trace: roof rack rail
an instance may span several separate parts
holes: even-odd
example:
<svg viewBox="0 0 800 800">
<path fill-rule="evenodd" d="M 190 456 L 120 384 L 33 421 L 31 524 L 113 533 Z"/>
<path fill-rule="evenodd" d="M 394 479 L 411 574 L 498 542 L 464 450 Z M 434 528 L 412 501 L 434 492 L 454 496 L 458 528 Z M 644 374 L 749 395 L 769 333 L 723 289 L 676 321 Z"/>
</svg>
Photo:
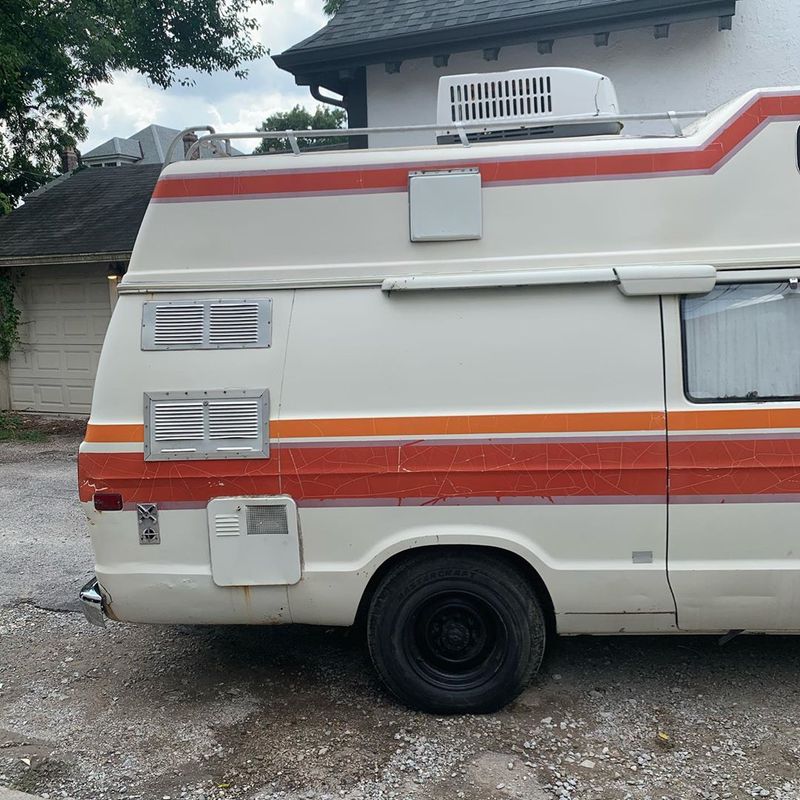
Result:
<svg viewBox="0 0 800 800">
<path fill-rule="evenodd" d="M 187 161 L 196 158 L 203 144 L 221 141 L 226 144 L 224 155 L 230 155 L 230 141 L 234 139 L 288 139 L 294 155 L 300 155 L 302 151 L 297 138 L 310 139 L 330 137 L 353 137 L 377 134 L 430 132 L 440 133 L 446 130 L 441 124 L 423 124 L 419 125 L 311 130 L 262 131 L 212 132 L 198 138 L 186 152 L 184 157 Z M 681 120 L 694 120 L 707 115 L 707 111 L 667 111 L 637 114 L 611 115 L 601 115 L 595 114 L 547 117 L 546 126 L 563 125 L 596 125 L 600 122 L 622 123 L 635 122 L 666 121 L 672 125 L 675 138 L 684 136 Z M 509 128 L 506 121 L 492 122 L 453 122 L 446 129 L 455 131 L 462 145 L 467 147 L 471 144 L 467 133 L 484 132 Z M 543 127 L 544 119 L 532 119 L 519 121 L 518 129 L 534 129 Z M 175 140 L 181 139 L 185 133 L 203 129 L 207 130 L 210 126 L 185 129 Z M 174 149 L 171 145 L 166 164 Z"/>
</svg>

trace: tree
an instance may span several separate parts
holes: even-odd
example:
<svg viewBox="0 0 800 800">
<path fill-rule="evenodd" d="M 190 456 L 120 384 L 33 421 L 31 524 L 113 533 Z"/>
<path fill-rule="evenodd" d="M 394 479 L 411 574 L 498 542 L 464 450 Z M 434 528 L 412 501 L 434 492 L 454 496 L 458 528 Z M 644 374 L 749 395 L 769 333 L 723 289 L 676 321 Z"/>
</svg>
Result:
<svg viewBox="0 0 800 800">
<path fill-rule="evenodd" d="M 297 104 L 293 109 L 287 112 L 277 112 L 266 119 L 258 129 L 264 131 L 281 131 L 290 130 L 294 131 L 335 129 L 344 127 L 346 120 L 346 113 L 343 109 L 330 107 L 318 106 L 313 113 Z M 297 136 L 297 142 L 302 147 L 328 148 L 343 145 L 346 141 L 346 137 L 307 137 Z M 254 152 L 260 153 L 285 152 L 291 150 L 289 139 L 264 139 Z"/>
<path fill-rule="evenodd" d="M 323 9 L 324 13 L 329 16 L 332 16 L 337 13 L 344 1 L 345 0 L 324 0 Z"/>
<path fill-rule="evenodd" d="M 254 5 L 268 4 L 273 0 L 0 0 L 0 205 L 17 200 L 53 175 L 62 150 L 86 137 L 85 107 L 101 103 L 93 88 L 110 79 L 112 70 L 135 70 L 159 87 L 167 88 L 177 81 L 186 86 L 193 82 L 180 71 L 189 69 L 207 73 L 217 70 L 233 71 L 238 78 L 247 75 L 242 65 L 265 54 L 265 48 L 251 38 L 258 22 L 248 13 Z"/>
</svg>

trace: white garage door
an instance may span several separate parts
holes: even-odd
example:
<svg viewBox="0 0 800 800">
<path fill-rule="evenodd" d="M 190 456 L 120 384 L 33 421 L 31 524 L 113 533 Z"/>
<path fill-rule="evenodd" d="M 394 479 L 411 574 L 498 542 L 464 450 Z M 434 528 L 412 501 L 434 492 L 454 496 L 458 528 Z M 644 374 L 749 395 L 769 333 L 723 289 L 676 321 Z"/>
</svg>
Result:
<svg viewBox="0 0 800 800">
<path fill-rule="evenodd" d="M 20 341 L 9 362 L 11 407 L 16 410 L 88 414 L 99 355 L 111 312 L 111 307 L 106 264 L 92 265 L 65 265 L 26 268 L 20 284 L 21 317 Z"/>
</svg>

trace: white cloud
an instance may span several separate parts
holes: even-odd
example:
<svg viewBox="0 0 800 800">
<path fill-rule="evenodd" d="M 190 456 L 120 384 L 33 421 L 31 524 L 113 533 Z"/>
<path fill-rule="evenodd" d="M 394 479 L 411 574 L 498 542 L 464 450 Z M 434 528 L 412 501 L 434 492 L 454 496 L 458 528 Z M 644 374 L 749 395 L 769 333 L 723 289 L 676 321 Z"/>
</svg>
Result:
<svg viewBox="0 0 800 800">
<path fill-rule="evenodd" d="M 151 85 L 140 75 L 133 73 L 115 73 L 112 82 L 99 86 L 97 92 L 103 102 L 101 106 L 87 109 L 89 136 L 80 148 L 84 153 L 113 136 L 127 136 L 153 122 L 178 129 L 197 124 L 211 124 L 219 129 L 238 130 L 253 128 L 272 112 L 287 110 L 297 103 L 315 105 L 306 87 L 296 86 L 291 75 L 278 69 L 270 57 L 249 66 L 249 77 L 242 81 L 227 73 L 208 75 L 194 74 L 195 85 L 190 87 L 173 86 L 167 91 Z M 274 5 L 258 7 L 253 12 L 262 26 L 254 36 L 275 54 L 305 38 L 325 24 L 326 20 L 322 10 L 323 0 L 275 0 Z"/>
</svg>

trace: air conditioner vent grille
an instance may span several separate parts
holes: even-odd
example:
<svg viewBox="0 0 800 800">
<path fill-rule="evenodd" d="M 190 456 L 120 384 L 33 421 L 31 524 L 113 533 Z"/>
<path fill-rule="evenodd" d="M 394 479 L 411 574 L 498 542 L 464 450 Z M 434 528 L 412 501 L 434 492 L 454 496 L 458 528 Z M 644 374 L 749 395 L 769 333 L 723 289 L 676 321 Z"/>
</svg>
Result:
<svg viewBox="0 0 800 800">
<path fill-rule="evenodd" d="M 507 118 L 531 117 L 543 114 L 553 114 L 553 101 L 551 79 L 549 75 L 539 76 L 500 80 L 473 81 L 453 84 L 449 87 L 450 93 L 450 116 L 452 122 L 466 122 L 488 120 L 500 120 Z"/>
<path fill-rule="evenodd" d="M 212 344 L 234 344 L 238 343 L 256 345 L 259 337 L 259 308 L 257 303 L 250 302 L 231 304 L 227 303 L 210 306 L 209 339 Z"/>
<path fill-rule="evenodd" d="M 481 132 L 485 134 L 555 125 L 555 135 L 583 135 L 575 132 L 583 126 L 573 124 L 570 130 L 568 119 L 577 117 L 592 123 L 583 127 L 592 128 L 595 118 L 602 124 L 598 130 L 619 131 L 612 125 L 619 113 L 615 89 L 607 77 L 588 70 L 553 67 L 447 76 L 440 78 L 437 103 L 437 123 L 440 127 L 439 140 L 448 141 L 464 125 L 461 135 L 476 136 Z M 559 127 L 558 120 L 564 125 Z"/>
</svg>

